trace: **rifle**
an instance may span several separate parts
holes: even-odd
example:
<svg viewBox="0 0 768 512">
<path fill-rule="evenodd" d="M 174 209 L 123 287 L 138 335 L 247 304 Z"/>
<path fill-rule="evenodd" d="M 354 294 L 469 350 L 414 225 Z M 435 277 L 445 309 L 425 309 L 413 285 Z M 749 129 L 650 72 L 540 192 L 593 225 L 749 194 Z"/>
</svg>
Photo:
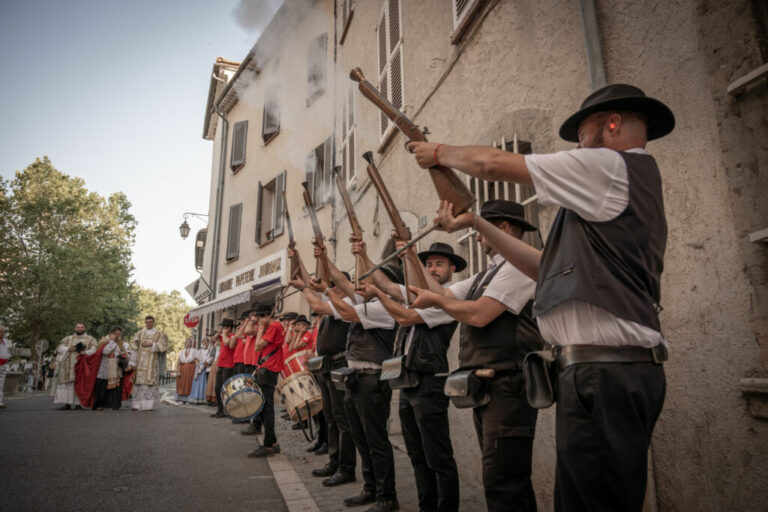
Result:
<svg viewBox="0 0 768 512">
<path fill-rule="evenodd" d="M 291 222 L 288 210 L 285 192 L 284 189 L 282 192 L 286 224 L 289 236 L 289 241 L 288 248 L 295 251 L 295 247 L 296 245 Z M 294 279 L 301 271 L 300 259 L 298 254 L 294 251 L 294 255 L 290 259 L 290 280 Z"/>
<path fill-rule="evenodd" d="M 370 178 L 380 197 L 394 227 L 393 238 L 399 241 L 406 241 L 410 239 L 411 235 L 410 231 L 402 219 L 391 197 L 387 188 L 382 179 L 374 162 L 372 152 L 363 153 L 363 158 L 368 162 L 367 171 Z M 406 251 L 403 260 L 403 267 L 408 304 L 412 304 L 416 298 L 415 294 L 408 288 L 410 284 L 422 289 L 427 289 L 428 285 L 421 268 L 421 263 L 414 251 Z"/>
<path fill-rule="evenodd" d="M 345 207 L 351 227 L 352 234 L 350 238 L 354 238 L 362 242 L 362 235 L 363 231 L 355 213 L 353 205 L 341 173 L 341 166 L 335 166 L 334 171 L 335 181 Z M 354 283 L 355 289 L 360 289 L 360 281 L 359 276 L 368 270 L 370 266 L 368 261 L 363 255 L 359 253 L 355 255 L 355 274 Z"/>
<path fill-rule="evenodd" d="M 359 89 L 362 94 L 381 110 L 410 141 L 421 142 L 426 142 L 427 129 L 422 130 L 402 113 L 390 102 L 369 82 L 365 78 L 360 68 L 354 68 L 349 75 L 352 80 L 359 82 Z M 440 165 L 429 168 L 430 176 L 436 189 L 439 199 L 451 202 L 454 206 L 453 213 L 457 216 L 469 210 L 475 203 L 475 198 L 464 183 L 451 168 Z"/>
<path fill-rule="evenodd" d="M 304 188 L 303 196 L 310 218 L 315 236 L 312 240 L 312 244 L 316 247 L 325 250 L 324 239 L 313 205 L 309 189 L 309 185 L 306 181 L 301 183 Z M 317 280 L 330 284 L 330 270 L 326 252 L 323 252 L 323 255 L 316 258 L 316 270 L 315 275 Z"/>
</svg>

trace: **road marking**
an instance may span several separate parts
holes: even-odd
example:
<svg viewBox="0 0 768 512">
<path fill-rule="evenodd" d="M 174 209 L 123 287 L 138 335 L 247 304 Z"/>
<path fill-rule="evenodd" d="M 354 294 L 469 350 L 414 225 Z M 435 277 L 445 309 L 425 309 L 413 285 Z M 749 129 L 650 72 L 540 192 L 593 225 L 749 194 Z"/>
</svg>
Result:
<svg viewBox="0 0 768 512">
<path fill-rule="evenodd" d="M 267 457 L 267 461 L 274 476 L 276 482 L 282 494 L 289 512 L 320 512 L 319 507 L 294 469 L 292 465 L 285 455 L 281 454 L 278 454 Z"/>
</svg>

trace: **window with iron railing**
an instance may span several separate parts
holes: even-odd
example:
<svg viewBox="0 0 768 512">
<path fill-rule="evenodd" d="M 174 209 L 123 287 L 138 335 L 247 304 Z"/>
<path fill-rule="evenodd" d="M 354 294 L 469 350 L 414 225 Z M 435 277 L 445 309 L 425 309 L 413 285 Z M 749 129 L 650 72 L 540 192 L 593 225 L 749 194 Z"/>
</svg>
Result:
<svg viewBox="0 0 768 512">
<path fill-rule="evenodd" d="M 476 197 L 475 211 L 479 212 L 481 207 L 486 201 L 499 199 L 515 201 L 523 205 L 525 209 L 525 218 L 530 224 L 539 227 L 539 214 L 537 196 L 534 187 L 501 181 L 488 181 L 465 175 L 467 186 Z M 477 239 L 477 232 L 469 228 L 458 240 L 467 261 L 467 272 L 472 275 L 487 268 L 488 258 Z M 519 141 L 515 135 L 511 142 L 503 138 L 492 143 L 493 147 L 516 153 L 525 154 L 531 153 L 531 143 L 526 141 Z M 541 238 L 538 231 L 534 232 L 526 232 L 523 237 L 523 241 L 538 249 L 542 248 Z"/>
</svg>

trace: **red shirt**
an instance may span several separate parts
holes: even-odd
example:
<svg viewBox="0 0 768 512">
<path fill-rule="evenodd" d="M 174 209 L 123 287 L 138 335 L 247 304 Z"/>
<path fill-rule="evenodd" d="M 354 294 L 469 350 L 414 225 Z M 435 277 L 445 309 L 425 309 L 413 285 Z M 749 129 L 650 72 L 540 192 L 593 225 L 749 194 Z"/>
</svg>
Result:
<svg viewBox="0 0 768 512">
<path fill-rule="evenodd" d="M 219 338 L 223 341 L 220 346 L 219 360 L 218 363 L 218 367 L 227 368 L 233 368 L 234 364 L 234 349 L 229 347 L 225 344 L 223 339 L 225 335 L 221 335 Z M 227 340 L 231 339 L 233 335 L 229 335 Z"/>
<path fill-rule="evenodd" d="M 270 325 L 262 336 L 262 340 L 267 341 L 267 345 L 262 349 L 258 356 L 258 359 L 269 357 L 268 361 L 259 366 L 276 373 L 278 373 L 282 370 L 284 363 L 284 355 L 282 349 L 285 337 L 285 331 L 282 325 L 279 321 L 275 321 Z"/>
<path fill-rule="evenodd" d="M 235 347 L 234 352 L 234 363 L 244 363 L 244 352 L 245 344 L 243 338 L 237 338 Z"/>
<path fill-rule="evenodd" d="M 256 366 L 258 363 L 257 359 L 257 355 L 254 349 L 255 341 L 255 336 L 246 336 L 245 340 L 244 349 L 244 363 L 247 365 L 251 365 Z"/>
</svg>

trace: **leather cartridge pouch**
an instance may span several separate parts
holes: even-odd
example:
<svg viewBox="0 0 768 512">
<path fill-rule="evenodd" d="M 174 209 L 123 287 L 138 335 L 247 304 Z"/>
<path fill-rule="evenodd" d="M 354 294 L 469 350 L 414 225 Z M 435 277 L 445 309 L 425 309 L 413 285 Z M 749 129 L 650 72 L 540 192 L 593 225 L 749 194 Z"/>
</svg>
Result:
<svg viewBox="0 0 768 512">
<path fill-rule="evenodd" d="M 418 386 L 419 382 L 419 377 L 418 373 L 409 371 L 405 365 L 405 355 L 384 360 L 382 364 L 382 370 L 380 380 L 386 380 L 392 389 L 399 389 L 412 388 Z"/>
<path fill-rule="evenodd" d="M 337 390 L 343 391 L 348 389 L 351 391 L 357 387 L 358 381 L 357 373 L 355 370 L 348 367 L 344 367 L 331 371 L 331 379 Z"/>
<path fill-rule="evenodd" d="M 474 375 L 475 370 L 458 370 L 453 372 L 447 377 L 444 388 L 445 395 L 449 396 L 454 406 L 458 408 L 472 408 L 484 406 L 490 401 L 490 391 L 486 379 L 482 379 Z"/>
<path fill-rule="evenodd" d="M 553 382 L 555 382 L 552 367 L 553 356 L 551 351 L 538 351 L 528 353 L 525 358 L 523 364 L 523 374 L 525 382 L 526 398 L 531 407 L 539 409 L 550 407 L 556 399 L 556 387 Z"/>
<path fill-rule="evenodd" d="M 319 356 L 309 359 L 307 364 L 309 371 L 314 375 L 326 373 L 331 371 L 331 361 L 329 357 L 325 356 Z"/>
</svg>

